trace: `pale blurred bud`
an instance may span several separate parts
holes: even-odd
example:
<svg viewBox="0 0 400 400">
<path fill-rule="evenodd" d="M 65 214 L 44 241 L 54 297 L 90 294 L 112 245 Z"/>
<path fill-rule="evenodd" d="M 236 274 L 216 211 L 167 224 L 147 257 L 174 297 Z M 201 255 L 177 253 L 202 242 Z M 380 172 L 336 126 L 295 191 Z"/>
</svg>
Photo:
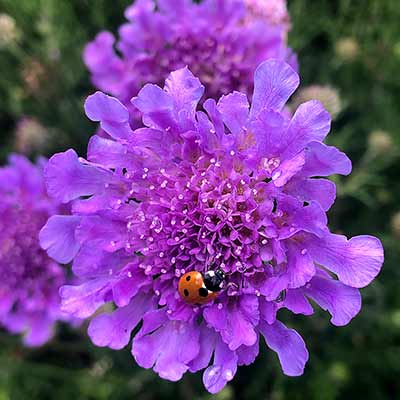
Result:
<svg viewBox="0 0 400 400">
<path fill-rule="evenodd" d="M 26 88 L 28 92 L 33 93 L 37 93 L 39 90 L 46 73 L 45 69 L 41 63 L 36 59 L 32 58 L 26 62 L 23 68 L 22 73 L 22 78 L 25 83 Z"/>
<path fill-rule="evenodd" d="M 392 216 L 391 223 L 391 227 L 393 235 L 398 239 L 400 239 L 400 211 L 398 212 Z"/>
<path fill-rule="evenodd" d="M 335 119 L 342 110 L 343 106 L 338 91 L 334 88 L 330 86 L 315 85 L 311 85 L 300 90 L 298 92 L 293 100 L 292 105 L 293 112 L 300 104 L 312 100 L 317 100 L 321 102 L 326 110 L 330 113 L 332 119 Z"/>
<path fill-rule="evenodd" d="M 344 383 L 348 380 L 350 376 L 349 369 L 347 365 L 341 362 L 334 362 L 329 369 L 329 373 L 330 375 L 335 381 Z"/>
<path fill-rule="evenodd" d="M 391 315 L 391 318 L 392 322 L 395 327 L 400 328 L 400 310 L 398 309 L 394 311 L 393 311 Z"/>
<path fill-rule="evenodd" d="M 273 25 L 287 25 L 288 29 L 290 21 L 286 3 L 286 0 L 245 0 L 246 5 L 249 13 L 254 17 L 266 20 Z"/>
<path fill-rule="evenodd" d="M 15 147 L 18 152 L 25 154 L 31 154 L 36 152 L 40 152 L 46 145 L 49 135 L 48 131 L 37 119 L 29 117 L 24 117 L 18 122 L 15 133 Z"/>
<path fill-rule="evenodd" d="M 19 36 L 15 20 L 7 14 L 1 13 L 0 16 L 0 48 L 4 48 L 13 44 L 17 41 Z"/>
<path fill-rule="evenodd" d="M 358 57 L 359 53 L 360 50 L 359 45 L 355 38 L 350 37 L 346 37 L 346 38 L 339 39 L 336 43 L 335 48 L 336 53 L 338 57 L 344 61 L 348 61 L 349 62 L 353 61 Z"/>
<path fill-rule="evenodd" d="M 400 42 L 398 42 L 394 45 L 393 50 L 393 51 L 396 57 L 399 58 L 400 58 Z"/>
<path fill-rule="evenodd" d="M 230 400 L 234 398 L 234 394 L 232 389 L 228 384 L 227 386 L 214 396 L 215 400 Z"/>
<path fill-rule="evenodd" d="M 376 197 L 381 204 L 389 204 L 392 200 L 392 192 L 389 190 L 382 188 L 380 189 L 378 189 L 376 193 Z"/>
<path fill-rule="evenodd" d="M 370 151 L 374 154 L 381 155 L 385 154 L 393 149 L 393 141 L 391 135 L 384 131 L 378 130 L 370 133 L 368 137 L 368 147 Z"/>
</svg>

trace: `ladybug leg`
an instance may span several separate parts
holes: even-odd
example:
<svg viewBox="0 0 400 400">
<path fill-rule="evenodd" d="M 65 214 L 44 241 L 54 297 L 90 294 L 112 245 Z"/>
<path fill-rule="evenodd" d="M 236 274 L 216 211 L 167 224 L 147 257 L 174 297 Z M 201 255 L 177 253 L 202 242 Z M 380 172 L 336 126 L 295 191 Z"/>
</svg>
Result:
<svg viewBox="0 0 400 400">
<path fill-rule="evenodd" d="M 284 301 L 286 297 L 286 290 L 282 290 L 278 296 L 274 301 L 276 303 L 280 303 Z"/>
</svg>

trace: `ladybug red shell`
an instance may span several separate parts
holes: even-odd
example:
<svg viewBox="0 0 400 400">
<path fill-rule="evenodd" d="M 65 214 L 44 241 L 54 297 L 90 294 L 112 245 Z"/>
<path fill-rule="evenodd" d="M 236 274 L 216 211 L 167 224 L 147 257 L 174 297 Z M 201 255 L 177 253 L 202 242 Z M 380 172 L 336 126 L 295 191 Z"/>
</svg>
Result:
<svg viewBox="0 0 400 400">
<path fill-rule="evenodd" d="M 189 304 L 198 304 L 200 305 L 209 303 L 217 297 L 222 288 L 225 276 L 223 272 L 219 270 L 214 271 L 209 271 L 203 274 L 197 271 L 190 271 L 181 276 L 178 285 L 178 290 L 180 295 L 185 302 Z"/>
</svg>

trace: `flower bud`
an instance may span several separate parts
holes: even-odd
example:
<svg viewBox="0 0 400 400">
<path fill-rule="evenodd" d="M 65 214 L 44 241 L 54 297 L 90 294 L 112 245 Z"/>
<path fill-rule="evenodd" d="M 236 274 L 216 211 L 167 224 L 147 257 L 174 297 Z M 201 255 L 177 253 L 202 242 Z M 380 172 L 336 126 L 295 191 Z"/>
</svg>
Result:
<svg viewBox="0 0 400 400">
<path fill-rule="evenodd" d="M 342 60 L 347 62 L 351 62 L 353 61 L 358 57 L 360 49 L 359 50 L 359 45 L 355 38 L 349 37 L 344 37 L 346 38 L 339 39 L 336 44 L 335 47 L 335 51 L 338 57 Z"/>
<path fill-rule="evenodd" d="M 396 328 L 400 328 L 400 309 L 397 309 L 393 311 L 391 315 L 391 322 Z"/>
<path fill-rule="evenodd" d="M 22 71 L 22 78 L 25 83 L 26 88 L 29 93 L 36 93 L 40 90 L 41 84 L 46 74 L 46 70 L 40 61 L 34 58 L 32 58 L 26 62 Z"/>
<path fill-rule="evenodd" d="M 329 370 L 330 375 L 335 381 L 340 382 L 346 382 L 349 378 L 349 369 L 347 365 L 341 362 L 334 362 L 336 363 L 332 364 Z"/>
<path fill-rule="evenodd" d="M 392 216 L 391 223 L 391 227 L 393 235 L 398 239 L 400 239 L 400 211 L 398 212 Z"/>
<path fill-rule="evenodd" d="M 37 119 L 29 117 L 24 117 L 18 122 L 17 127 L 15 133 L 15 147 L 18 152 L 25 154 L 31 154 L 40 150 L 44 147 L 48 138 L 48 131 Z"/>
<path fill-rule="evenodd" d="M 12 17 L 7 14 L 3 13 L 0 16 L 0 48 L 4 48 L 11 45 L 17 41 L 18 37 L 18 32 L 15 21 Z"/>
<path fill-rule="evenodd" d="M 337 90 L 331 86 L 315 85 L 311 85 L 300 90 L 293 100 L 292 104 L 292 108 L 295 109 L 301 104 L 313 99 L 320 101 L 328 112 L 331 114 L 332 119 L 335 119 L 342 110 L 343 106 L 341 99 Z"/>
<path fill-rule="evenodd" d="M 390 151 L 393 147 L 393 142 L 392 138 L 390 134 L 384 131 L 377 130 L 370 133 L 368 137 L 368 145 L 369 149 L 373 154 L 382 155 Z"/>
</svg>

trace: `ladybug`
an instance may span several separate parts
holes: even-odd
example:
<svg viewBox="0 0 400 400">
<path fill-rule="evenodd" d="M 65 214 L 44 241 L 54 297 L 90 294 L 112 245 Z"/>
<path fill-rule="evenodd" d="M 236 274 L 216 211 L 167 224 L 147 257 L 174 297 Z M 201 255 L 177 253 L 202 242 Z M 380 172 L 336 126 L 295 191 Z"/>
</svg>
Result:
<svg viewBox="0 0 400 400">
<path fill-rule="evenodd" d="M 189 304 L 198 304 L 200 305 L 209 303 L 216 298 L 221 290 L 223 289 L 225 281 L 225 273 L 219 269 L 214 270 L 209 270 L 203 274 L 197 271 L 190 271 L 181 276 L 178 285 L 178 290 L 180 295 L 185 302 Z"/>
</svg>

